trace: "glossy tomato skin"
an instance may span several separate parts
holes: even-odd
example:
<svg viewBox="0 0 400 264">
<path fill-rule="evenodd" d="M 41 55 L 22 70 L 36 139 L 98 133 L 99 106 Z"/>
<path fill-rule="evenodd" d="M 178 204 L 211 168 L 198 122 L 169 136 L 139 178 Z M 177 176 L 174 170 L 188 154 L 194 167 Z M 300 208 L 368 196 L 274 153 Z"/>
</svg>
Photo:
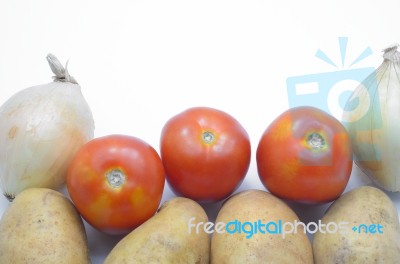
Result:
<svg viewBox="0 0 400 264">
<path fill-rule="evenodd" d="M 258 174 L 265 187 L 272 193 L 281 198 L 303 202 L 314 203 L 330 202 L 339 197 L 347 185 L 352 169 L 352 150 L 348 133 L 339 121 L 325 112 L 313 107 L 297 107 L 288 110 L 279 116 L 264 132 L 259 143 L 256 154 Z"/>
<path fill-rule="evenodd" d="M 238 121 L 223 111 L 206 107 L 193 107 L 171 118 L 163 127 L 160 143 L 161 156 L 166 172 L 166 178 L 171 188 L 177 195 L 187 197 L 200 202 L 215 202 L 228 197 L 242 182 L 248 170 L 251 153 L 250 142 L 248 134 Z"/>
<path fill-rule="evenodd" d="M 67 178 L 67 187 L 71 198 L 79 212 L 86 221 L 97 229 L 109 234 L 124 234 L 132 230 L 151 217 L 157 210 L 162 196 L 165 180 L 165 172 L 160 157 L 153 147 L 138 138 L 122 135 L 111 135 L 91 140 L 79 150 L 69 167 Z"/>
</svg>

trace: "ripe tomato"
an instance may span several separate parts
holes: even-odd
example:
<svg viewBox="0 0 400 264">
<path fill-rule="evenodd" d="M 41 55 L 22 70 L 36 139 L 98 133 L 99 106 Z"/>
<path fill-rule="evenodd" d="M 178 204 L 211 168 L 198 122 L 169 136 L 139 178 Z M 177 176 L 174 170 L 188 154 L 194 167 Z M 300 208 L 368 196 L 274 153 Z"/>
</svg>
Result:
<svg viewBox="0 0 400 264">
<path fill-rule="evenodd" d="M 249 137 L 245 130 L 236 119 L 224 112 L 215 109 L 203 107 L 196 107 L 187 110 L 171 118 L 164 126 L 161 136 L 161 156 L 166 172 L 166 178 L 172 190 L 178 195 L 187 197 L 200 202 L 213 202 L 221 200 L 229 196 L 242 182 L 247 172 L 249 166 L 251 153 Z"/>
<path fill-rule="evenodd" d="M 135 228 L 152 216 L 158 208 L 162 196 L 165 179 L 165 174 L 161 160 L 157 152 L 149 145 L 138 138 L 121 135 L 111 135 L 91 140 L 79 150 L 69 167 L 67 178 L 67 186 L 69 194 L 77 209 L 85 220 L 94 227 L 104 232 L 117 234 L 126 233 Z"/>
<path fill-rule="evenodd" d="M 352 169 L 352 151 L 349 137 L 347 132 L 340 122 L 328 114 L 316 108 L 310 107 L 298 107 L 289 110 L 280 115 L 264 132 L 259 143 L 256 155 L 257 165 L 259 176 L 265 187 L 272 193 L 282 198 L 306 202 L 329 202 L 339 197 L 347 185 Z"/>
</svg>

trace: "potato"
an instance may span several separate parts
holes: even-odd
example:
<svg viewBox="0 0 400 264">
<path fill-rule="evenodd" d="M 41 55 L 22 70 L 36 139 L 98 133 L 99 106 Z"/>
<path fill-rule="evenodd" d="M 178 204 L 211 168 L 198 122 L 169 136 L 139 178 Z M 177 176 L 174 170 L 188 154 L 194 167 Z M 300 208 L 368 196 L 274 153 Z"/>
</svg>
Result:
<svg viewBox="0 0 400 264">
<path fill-rule="evenodd" d="M 160 208 L 158 213 L 130 233 L 125 237 L 114 247 L 105 260 L 104 264 L 112 264 L 130 263 L 141 264 L 156 263 L 187 264 L 193 263 L 198 264 L 209 264 L 210 236 L 202 230 L 198 232 L 189 232 L 188 227 L 189 221 L 194 223 L 205 222 L 208 220 L 206 213 L 200 205 L 193 201 L 186 198 L 176 197 L 164 203 Z"/>
<path fill-rule="evenodd" d="M 0 263 L 27 263 L 31 264 L 38 263 L 42 264 L 65 263 L 71 264 L 90 263 L 90 259 L 85 230 L 82 220 L 71 202 L 59 192 L 44 188 L 32 188 L 27 189 L 20 193 L 10 205 L 4 213 L 0 222 Z"/>
<path fill-rule="evenodd" d="M 253 227 L 253 233 L 251 236 L 250 226 L 253 222 L 264 224 L 274 223 L 279 226 L 280 219 L 282 224 L 297 221 L 299 222 L 297 215 L 282 201 L 268 192 L 257 190 L 249 190 L 237 194 L 228 199 L 223 205 L 217 217 L 215 225 L 215 230 L 211 242 L 211 263 L 219 264 L 228 263 L 272 263 L 287 264 L 298 263 L 313 263 L 313 258 L 311 245 L 303 228 L 299 227 L 297 231 L 290 234 L 277 233 L 273 233 L 279 230 L 272 224 L 266 231 L 266 226 L 260 229 Z M 219 223 L 224 223 L 230 231 L 220 232 L 218 230 Z M 232 221 L 237 224 L 236 227 L 228 225 Z M 238 222 L 242 224 L 243 229 L 238 228 Z M 231 231 L 235 231 L 234 233 L 230 234 Z M 260 230 L 264 231 L 263 235 Z"/>
<path fill-rule="evenodd" d="M 325 233 L 318 232 L 314 235 L 313 244 L 313 248 L 315 263 L 327 264 L 334 263 L 400 263 L 400 232 L 399 221 L 397 212 L 390 199 L 386 194 L 377 188 L 364 186 L 353 190 L 344 194 L 332 204 L 322 219 L 322 224 L 327 225 L 335 222 L 337 226 L 340 222 L 348 224 L 342 224 L 344 228 L 335 232 L 334 224 L 330 224 L 331 226 L 330 230 L 324 230 Z"/>
</svg>

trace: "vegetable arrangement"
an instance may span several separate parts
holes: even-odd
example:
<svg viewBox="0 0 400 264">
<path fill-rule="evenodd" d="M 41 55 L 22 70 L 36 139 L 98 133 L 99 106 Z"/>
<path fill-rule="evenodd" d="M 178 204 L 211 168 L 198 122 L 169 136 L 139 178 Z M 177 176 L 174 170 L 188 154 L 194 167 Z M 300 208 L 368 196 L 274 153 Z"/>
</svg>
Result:
<svg viewBox="0 0 400 264">
<path fill-rule="evenodd" d="M 110 234 L 121 234 L 125 236 L 108 255 L 104 263 L 368 263 L 371 259 L 375 263 L 397 263 L 400 259 L 400 231 L 398 215 L 389 197 L 375 187 L 362 187 L 342 195 L 351 174 L 353 149 L 357 158 L 356 163 L 387 190 L 400 191 L 396 156 L 390 155 L 396 152 L 396 103 L 386 97 L 390 89 L 390 99 L 400 90 L 400 80 L 387 77 L 397 73 L 400 59 L 395 47 L 385 51 L 385 61 L 376 73 L 379 83 L 390 82 L 389 89 L 376 88 L 382 102 L 380 126 L 364 126 L 376 123 L 377 113 L 376 108 L 358 119 L 353 115 L 358 111 L 347 111 L 344 115 L 346 129 L 337 119 L 313 107 L 301 107 L 287 110 L 269 125 L 260 139 L 256 154 L 257 169 L 261 181 L 269 192 L 261 190 L 248 190 L 232 195 L 246 176 L 251 157 L 251 148 L 248 134 L 235 118 L 220 110 L 204 107 L 190 108 L 167 121 L 162 130 L 160 140 L 160 157 L 154 148 L 140 139 L 126 135 L 112 135 L 93 139 L 94 125 L 93 117 L 76 81 L 53 55 L 46 57 L 55 76 L 54 82 L 25 89 L 13 96 L 0 107 L 0 187 L 5 196 L 12 202 L 0 221 L 0 263 L 90 263 L 86 233 L 81 217 L 98 230 Z M 320 222 L 328 228 L 330 222 L 348 221 L 353 224 L 384 225 L 385 235 L 332 233 L 317 230 L 312 243 L 307 238 L 305 225 L 299 224 L 299 232 L 278 235 L 286 231 L 286 223 L 297 223 L 301 220 L 285 201 L 304 203 L 334 203 Z M 225 200 L 213 227 L 200 204 L 217 202 Z M 177 196 L 159 207 L 163 192 L 165 179 Z M 356 97 L 364 98 L 365 89 L 357 88 L 346 109 L 354 109 L 350 105 Z M 65 182 L 73 204 L 57 191 Z M 380 134 L 365 148 L 365 139 L 360 133 L 368 138 Z M 358 109 L 366 109 L 365 101 L 359 100 Z M 372 159 L 370 150 L 380 154 Z M 223 230 L 219 223 L 226 224 Z"/>
</svg>

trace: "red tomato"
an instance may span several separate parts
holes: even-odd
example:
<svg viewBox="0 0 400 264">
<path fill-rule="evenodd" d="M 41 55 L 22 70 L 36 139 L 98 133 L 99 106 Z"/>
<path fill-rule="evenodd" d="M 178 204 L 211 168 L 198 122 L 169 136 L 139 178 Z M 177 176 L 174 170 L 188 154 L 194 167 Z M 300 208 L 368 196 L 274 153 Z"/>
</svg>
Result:
<svg viewBox="0 0 400 264">
<path fill-rule="evenodd" d="M 332 201 L 339 197 L 347 185 L 352 169 L 352 151 L 348 133 L 339 121 L 325 112 L 313 107 L 298 107 L 289 110 L 280 115 L 266 130 L 262 136 L 258 146 L 256 157 L 259 176 L 265 187 L 272 193 L 282 198 L 299 201 L 316 203 Z"/>
<path fill-rule="evenodd" d="M 229 196 L 242 182 L 247 172 L 249 166 L 251 153 L 249 137 L 245 130 L 236 119 L 224 112 L 215 109 L 203 107 L 189 109 L 171 118 L 164 126 L 161 136 L 161 156 L 166 172 L 167 181 L 174 192 L 178 195 L 187 197 L 200 202 L 213 202 L 221 200 Z"/>
<path fill-rule="evenodd" d="M 67 178 L 67 185 L 69 194 L 77 209 L 85 220 L 94 227 L 107 233 L 121 234 L 129 232 L 151 217 L 157 210 L 162 196 L 165 179 L 165 174 L 161 160 L 157 152 L 149 145 L 138 138 L 121 135 L 112 135 L 91 140 L 79 150 L 69 167 Z"/>
</svg>

